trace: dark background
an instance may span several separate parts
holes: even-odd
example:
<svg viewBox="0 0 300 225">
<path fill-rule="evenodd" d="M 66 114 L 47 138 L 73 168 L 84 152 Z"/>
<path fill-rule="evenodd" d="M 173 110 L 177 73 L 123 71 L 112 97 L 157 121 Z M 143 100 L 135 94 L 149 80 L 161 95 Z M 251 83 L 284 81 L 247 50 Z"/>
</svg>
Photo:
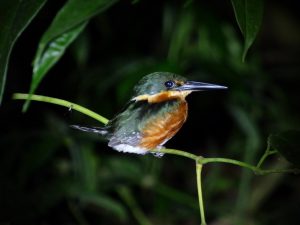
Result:
<svg viewBox="0 0 300 225">
<path fill-rule="evenodd" d="M 89 108 L 108 118 L 118 112 L 130 97 L 133 85 L 144 75 L 157 71 L 167 71 L 180 74 L 194 80 L 221 84 L 229 87 L 228 91 L 196 93 L 188 97 L 190 111 L 188 120 L 182 130 L 165 146 L 183 150 L 207 157 L 223 157 L 232 158 L 256 164 L 266 148 L 268 135 L 287 130 L 299 128 L 300 38 L 298 1 L 265 1 L 264 17 L 261 30 L 244 63 L 241 59 L 243 40 L 235 20 L 230 1 L 140 1 L 134 4 L 128 1 L 121 1 L 104 13 L 92 19 L 85 30 L 66 52 L 62 58 L 43 80 L 36 93 L 68 100 Z M 51 22 L 56 13 L 64 4 L 60 1 L 49 1 L 19 39 L 13 50 L 9 67 L 5 98 L 0 110 L 1 137 L 0 142 L 0 224 L 145 224 L 200 224 L 195 174 L 194 161 L 170 155 L 159 158 L 149 155 L 143 156 L 119 153 L 107 147 L 106 143 L 98 136 L 71 130 L 69 124 L 83 124 L 100 126 L 97 122 L 77 112 L 49 104 L 32 102 L 27 113 L 21 113 L 22 102 L 10 100 L 14 92 L 28 92 L 31 79 L 31 65 L 41 36 Z M 300 186 L 299 176 L 282 174 L 257 176 L 238 167 L 222 164 L 210 164 L 204 167 L 203 186 L 208 224 L 300 224 L 299 214 Z M 279 154 L 267 160 L 265 167 L 284 168 L 291 166 Z"/>
</svg>

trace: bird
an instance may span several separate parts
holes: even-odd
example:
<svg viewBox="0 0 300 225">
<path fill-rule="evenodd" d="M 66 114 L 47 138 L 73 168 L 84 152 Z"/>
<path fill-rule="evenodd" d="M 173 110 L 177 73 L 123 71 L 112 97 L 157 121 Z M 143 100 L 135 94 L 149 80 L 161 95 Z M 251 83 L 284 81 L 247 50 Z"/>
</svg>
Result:
<svg viewBox="0 0 300 225">
<path fill-rule="evenodd" d="M 215 84 L 191 81 L 180 75 L 168 72 L 154 72 L 143 77 L 134 87 L 134 92 L 132 97 L 120 113 L 116 114 L 104 127 L 91 127 L 76 125 L 71 125 L 72 128 L 87 132 L 95 133 L 104 137 L 108 142 L 108 146 L 120 152 L 128 153 L 145 154 L 151 152 L 151 150 L 163 148 L 165 143 L 173 137 L 180 129 L 186 121 L 188 114 L 188 104 L 185 98 L 193 92 L 202 91 L 222 89 L 227 89 L 227 87 Z"/>
</svg>

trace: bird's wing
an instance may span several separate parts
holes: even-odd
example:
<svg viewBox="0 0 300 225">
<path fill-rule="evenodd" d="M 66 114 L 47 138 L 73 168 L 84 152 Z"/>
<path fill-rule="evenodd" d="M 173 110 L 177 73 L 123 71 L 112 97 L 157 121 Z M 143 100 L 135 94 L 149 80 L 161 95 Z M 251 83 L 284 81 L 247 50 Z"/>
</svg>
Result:
<svg viewBox="0 0 300 225">
<path fill-rule="evenodd" d="M 126 144 L 132 146 L 138 146 L 139 143 L 141 138 L 139 134 L 137 135 L 131 134 L 133 135 L 128 134 L 124 134 L 126 135 L 118 136 L 115 135 L 111 137 L 109 142 L 108 145 L 108 146 L 113 147 L 122 144 Z"/>
<path fill-rule="evenodd" d="M 108 146 L 113 147 L 122 144 L 126 144 L 132 146 L 137 146 L 141 139 L 141 133 L 139 125 L 141 118 L 144 114 L 144 110 L 148 103 L 145 101 L 140 101 L 132 100 L 127 103 L 126 108 L 113 119 L 112 119 L 108 125 L 111 126 L 112 135 L 110 136 Z"/>
</svg>

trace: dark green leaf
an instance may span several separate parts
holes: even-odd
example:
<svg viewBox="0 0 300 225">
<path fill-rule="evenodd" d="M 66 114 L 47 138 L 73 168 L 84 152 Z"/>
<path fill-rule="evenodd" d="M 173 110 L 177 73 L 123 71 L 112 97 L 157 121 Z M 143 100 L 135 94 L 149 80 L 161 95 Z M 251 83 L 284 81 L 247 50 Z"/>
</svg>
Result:
<svg viewBox="0 0 300 225">
<path fill-rule="evenodd" d="M 116 0 L 88 0 L 90 1 L 82 0 L 69 0 L 58 13 L 54 19 L 52 23 L 48 29 L 44 34 L 40 42 L 39 51 L 44 52 L 48 44 L 54 39 L 62 35 L 68 31 L 88 20 L 95 15 L 104 11 L 118 1 Z"/>
<path fill-rule="evenodd" d="M 82 202 L 82 203 L 91 204 L 105 209 L 116 215 L 120 220 L 125 221 L 127 218 L 127 214 L 126 210 L 122 204 L 115 200 L 107 196 L 97 193 L 83 193 L 81 192 L 78 197 Z"/>
<path fill-rule="evenodd" d="M 64 53 L 66 49 L 81 32 L 85 27 L 87 23 L 82 23 L 73 29 L 59 36 L 48 44 L 47 50 L 44 53 L 39 55 L 40 57 L 35 60 L 33 68 L 33 76 L 30 88 L 30 94 L 33 94 L 39 84 L 45 75 L 49 70 L 61 57 Z M 29 99 L 25 102 L 23 110 L 26 111 L 29 105 Z"/>
<path fill-rule="evenodd" d="M 261 25 L 263 14 L 263 0 L 231 0 L 233 7 L 236 19 L 240 29 L 243 35 L 245 40 L 244 43 L 244 47 L 242 59 L 244 62 L 248 50 L 254 41 Z"/>
<path fill-rule="evenodd" d="M 118 0 L 91 0 L 87 1 L 83 0 L 69 0 L 58 13 L 54 19 L 52 23 L 48 29 L 44 34 L 39 44 L 38 50 L 34 60 L 33 76 L 30 89 L 30 94 L 33 94 L 39 84 L 46 74 L 52 67 L 61 57 L 64 53 L 66 49 L 76 38 L 82 31 L 86 25 L 89 19 L 99 13 L 104 11 L 116 2 Z M 27 110 L 29 103 L 29 99 L 25 104 L 23 110 Z"/>
<path fill-rule="evenodd" d="M 271 147 L 275 149 L 279 152 L 289 161 L 295 165 L 295 166 L 300 167 L 300 131 L 298 130 L 292 130 L 284 132 L 275 135 L 271 135 L 270 140 Z"/>
<path fill-rule="evenodd" d="M 9 60 L 10 54 L 15 42 L 17 39 L 43 6 L 46 0 L 28 0 L 24 1 L 20 0 L 7 0 L 1 1 L 0 18 L 0 25 L 1 29 L 0 36 L 0 105 L 1 103 L 4 91 L 6 79 L 7 68 Z"/>
<path fill-rule="evenodd" d="M 180 58 L 181 53 L 184 48 L 186 48 L 188 42 L 191 35 L 192 30 L 193 26 L 193 14 L 192 14 L 187 11 L 180 18 L 176 23 L 176 27 L 173 34 L 172 33 L 172 38 L 170 43 L 168 55 L 169 60 L 173 62 L 178 62 Z"/>
</svg>

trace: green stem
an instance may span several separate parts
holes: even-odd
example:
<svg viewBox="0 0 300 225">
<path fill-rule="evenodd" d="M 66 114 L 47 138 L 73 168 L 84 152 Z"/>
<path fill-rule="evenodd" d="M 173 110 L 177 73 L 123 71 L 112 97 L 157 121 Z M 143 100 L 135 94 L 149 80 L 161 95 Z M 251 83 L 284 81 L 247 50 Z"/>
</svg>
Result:
<svg viewBox="0 0 300 225">
<path fill-rule="evenodd" d="M 257 164 L 257 166 L 255 167 L 260 168 L 267 157 L 273 154 L 274 154 L 278 152 L 276 150 L 272 151 L 267 150 L 262 156 Z"/>
<path fill-rule="evenodd" d="M 263 163 L 266 159 L 269 156 L 278 152 L 275 150 L 271 151 L 271 136 L 269 136 L 267 140 L 267 147 L 264 154 L 262 156 L 257 164 L 256 168 L 257 166 L 257 168 L 261 168 L 261 167 Z"/>
<path fill-rule="evenodd" d="M 196 155 L 191 153 L 175 149 L 163 148 L 159 149 L 156 149 L 150 150 L 151 152 L 164 153 L 168 154 L 181 156 L 187 158 L 197 161 L 197 159 L 200 157 Z"/>
<path fill-rule="evenodd" d="M 151 150 L 151 152 L 157 152 L 180 156 L 195 160 L 197 162 L 200 164 L 215 163 L 224 163 L 231 164 L 249 169 L 253 171 L 256 175 L 264 175 L 274 173 L 291 173 L 298 174 L 300 170 L 294 169 L 273 169 L 267 170 L 261 169 L 258 167 L 244 162 L 232 159 L 224 158 L 205 158 L 201 156 L 194 155 L 194 154 L 179 150 L 163 148 L 164 149 L 159 149 Z"/>
<path fill-rule="evenodd" d="M 254 166 L 244 162 L 232 159 L 224 158 L 203 158 L 199 160 L 200 162 L 200 163 L 204 164 L 213 162 L 218 163 L 224 163 L 231 164 L 246 168 L 251 170 L 255 172 L 257 171 L 257 170 L 256 166 Z"/>
<path fill-rule="evenodd" d="M 276 169 L 266 170 L 260 169 L 260 167 L 266 158 L 270 155 L 276 153 L 276 151 L 269 151 L 269 144 L 265 153 L 260 160 L 256 166 L 247 163 L 232 159 L 224 158 L 204 158 L 191 153 L 175 149 L 155 149 L 150 151 L 153 152 L 165 153 L 185 157 L 193 160 L 196 162 L 196 166 L 197 184 L 199 203 L 201 219 L 201 225 L 206 225 L 204 208 L 202 192 L 201 180 L 201 176 L 202 168 L 204 164 L 214 162 L 231 164 L 242 167 L 252 170 L 255 174 L 263 175 L 273 173 L 299 173 L 300 171 L 295 169 Z M 91 117 L 104 124 L 107 124 L 109 120 L 98 114 L 88 109 L 74 103 L 70 102 L 60 99 L 44 96 L 38 95 L 31 95 L 31 100 L 45 102 L 60 105 L 80 112 L 90 117 Z M 134 199 L 128 197 L 125 192 L 120 192 L 120 193 L 131 207 L 134 214 L 137 220 L 142 224 L 148 225 L 150 223 L 139 208 L 137 208 Z M 29 96 L 29 94 L 16 93 L 13 95 L 13 99 L 17 99 L 26 100 Z"/>
<path fill-rule="evenodd" d="M 31 95 L 31 100 L 39 101 L 64 106 L 68 108 L 73 109 L 82 113 L 104 124 L 107 124 L 109 120 L 102 116 L 86 108 L 74 103 L 64 100 L 56 98 L 49 97 L 40 95 Z M 16 93 L 14 94 L 13 95 L 13 99 L 20 100 L 27 100 L 30 94 Z"/>
<path fill-rule="evenodd" d="M 256 166 L 240 161 L 232 159 L 224 158 L 202 158 L 198 160 L 203 164 L 214 162 L 215 163 L 226 163 L 235 165 L 246 168 L 251 170 L 257 175 L 264 175 L 274 173 L 299 173 L 299 170 L 295 169 L 261 169 Z"/>
<path fill-rule="evenodd" d="M 200 212 L 201 220 L 201 225 L 207 225 L 205 218 L 204 202 L 203 201 L 202 186 L 201 175 L 203 164 L 196 162 L 196 170 L 197 184 L 198 196 Z"/>
<path fill-rule="evenodd" d="M 259 168 L 267 156 L 276 153 L 276 151 L 270 151 L 269 143 L 267 149 L 256 167 L 247 163 L 236 160 L 224 158 L 204 158 L 191 153 L 175 149 L 159 149 L 151 150 L 151 152 L 157 152 L 171 154 L 180 156 L 188 158 L 194 160 L 198 163 L 203 164 L 214 162 L 218 162 L 227 163 L 239 166 L 250 169 L 257 174 L 262 175 L 272 173 L 279 173 L 283 172 L 288 173 L 299 173 L 299 170 L 293 169 L 282 169 L 264 170 Z M 32 100 L 60 105 L 80 112 L 90 117 L 91 117 L 104 124 L 107 124 L 109 120 L 102 116 L 86 108 L 74 103 L 64 100 L 50 97 L 46 96 L 36 95 L 31 95 L 31 99 Z M 21 93 L 16 93 L 13 95 L 13 99 L 26 100 L 30 95 Z"/>
</svg>

